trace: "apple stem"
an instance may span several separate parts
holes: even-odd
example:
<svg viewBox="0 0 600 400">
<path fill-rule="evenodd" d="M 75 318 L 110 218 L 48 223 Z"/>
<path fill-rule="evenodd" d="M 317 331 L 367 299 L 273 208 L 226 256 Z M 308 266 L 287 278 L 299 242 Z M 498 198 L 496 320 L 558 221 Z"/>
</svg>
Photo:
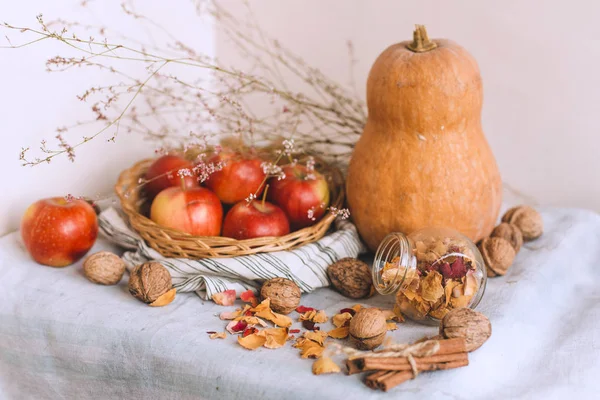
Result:
<svg viewBox="0 0 600 400">
<path fill-rule="evenodd" d="M 269 190 L 269 186 L 268 183 L 265 187 L 262 198 L 262 206 L 264 206 L 267 194 L 268 188 Z"/>
<path fill-rule="evenodd" d="M 181 183 L 181 187 L 182 191 L 186 192 L 186 187 L 185 180 L 184 176 L 182 176 L 180 177 Z"/>
</svg>

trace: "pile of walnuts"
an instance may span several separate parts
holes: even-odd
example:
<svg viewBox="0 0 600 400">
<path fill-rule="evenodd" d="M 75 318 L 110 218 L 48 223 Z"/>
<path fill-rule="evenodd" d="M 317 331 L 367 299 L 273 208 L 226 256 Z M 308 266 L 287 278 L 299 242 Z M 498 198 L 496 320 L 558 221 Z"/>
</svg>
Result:
<svg viewBox="0 0 600 400">
<path fill-rule="evenodd" d="M 490 236 L 490 237 L 483 239 L 478 243 L 478 247 L 482 255 L 487 268 L 487 273 L 489 277 L 501 276 L 505 274 L 513 263 L 516 255 L 525 241 L 535 240 L 543 234 L 543 221 L 541 216 L 534 208 L 527 206 L 518 206 L 510 209 L 502 216 L 502 223 L 495 227 Z"/>
</svg>

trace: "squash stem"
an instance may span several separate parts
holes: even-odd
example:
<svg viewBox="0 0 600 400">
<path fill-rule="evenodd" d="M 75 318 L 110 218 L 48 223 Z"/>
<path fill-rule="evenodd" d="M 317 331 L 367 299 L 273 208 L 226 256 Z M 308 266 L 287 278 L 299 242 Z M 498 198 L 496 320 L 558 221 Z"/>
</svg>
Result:
<svg viewBox="0 0 600 400">
<path fill-rule="evenodd" d="M 416 28 L 413 33 L 413 42 L 407 45 L 407 48 L 412 51 L 417 53 L 426 52 L 435 49 L 437 46 L 437 44 L 429 39 L 426 29 L 424 25 L 415 25 Z"/>
</svg>

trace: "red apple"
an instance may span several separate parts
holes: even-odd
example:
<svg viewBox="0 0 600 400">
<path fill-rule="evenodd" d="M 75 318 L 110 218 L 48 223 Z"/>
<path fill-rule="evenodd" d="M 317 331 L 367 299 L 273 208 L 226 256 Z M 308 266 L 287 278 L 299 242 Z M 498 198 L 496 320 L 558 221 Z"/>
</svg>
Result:
<svg viewBox="0 0 600 400">
<path fill-rule="evenodd" d="M 259 195 L 258 191 L 265 178 L 265 174 L 261 165 L 263 161 L 259 158 L 255 156 L 231 152 L 223 152 L 209 159 L 208 162 L 213 163 L 223 162 L 226 165 L 219 171 L 212 173 L 206 182 L 206 186 L 213 190 L 222 202 L 228 204 L 233 204 L 245 199 L 251 194 Z"/>
<path fill-rule="evenodd" d="M 289 222 L 282 209 L 271 203 L 254 200 L 249 203 L 242 201 L 233 206 L 226 216 L 224 221 L 223 230 L 223 236 L 230 237 L 240 240 L 261 237 L 282 236 L 289 233 Z"/>
<path fill-rule="evenodd" d="M 269 199 L 273 202 L 281 207 L 288 217 L 293 230 L 299 229 L 313 224 L 323 216 L 329 203 L 330 197 L 329 189 L 326 181 L 322 174 L 313 170 L 309 170 L 306 166 L 297 164 L 284 167 L 285 178 L 280 180 L 273 178 L 270 183 Z"/>
<path fill-rule="evenodd" d="M 145 178 L 147 182 L 145 185 L 145 189 L 151 199 L 163 190 L 169 187 L 182 185 L 182 179 L 178 173 L 179 170 L 186 169 L 192 172 L 194 166 L 193 163 L 178 155 L 166 155 L 159 158 L 151 164 L 146 173 Z M 183 176 L 183 185 L 187 188 L 197 187 L 198 184 L 196 176 Z"/>
<path fill-rule="evenodd" d="M 21 233 L 25 246 L 32 257 L 37 263 L 55 267 L 62 267 L 67 266 L 81 259 L 92 247 L 97 237 L 98 231 L 97 217 L 93 207 L 85 200 L 56 197 L 37 201 L 27 208 L 21 222 Z"/>
<path fill-rule="evenodd" d="M 153 221 L 160 225 L 197 236 L 216 236 L 220 235 L 223 212 L 222 206 L 218 198 L 214 193 L 207 189 L 202 187 L 196 187 L 188 189 L 184 189 L 180 187 L 171 187 L 164 190 L 157 195 L 152 203 L 151 207 L 150 216 Z"/>
</svg>

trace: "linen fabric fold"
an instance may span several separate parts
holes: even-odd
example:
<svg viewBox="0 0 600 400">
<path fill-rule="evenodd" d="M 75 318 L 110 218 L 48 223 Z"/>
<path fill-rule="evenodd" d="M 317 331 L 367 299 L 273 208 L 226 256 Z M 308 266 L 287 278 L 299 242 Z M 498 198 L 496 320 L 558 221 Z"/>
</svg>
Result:
<svg viewBox="0 0 600 400">
<path fill-rule="evenodd" d="M 366 251 L 354 225 L 348 220 L 335 219 L 335 230 L 317 241 L 292 250 L 265 253 L 227 258 L 206 258 L 200 259 L 166 258 L 148 245 L 126 222 L 126 218 L 119 209 L 111 207 L 102 212 L 99 217 L 100 230 L 107 239 L 126 250 L 122 257 L 130 271 L 137 265 L 150 261 L 160 262 L 171 274 L 174 286 L 180 292 L 194 292 L 204 299 L 211 299 L 214 294 L 228 290 L 235 290 L 238 297 L 243 292 L 249 289 L 256 291 L 262 281 L 276 277 L 283 277 L 294 281 L 304 293 L 329 285 L 326 271 L 328 266 L 342 258 L 355 257 Z"/>
</svg>

